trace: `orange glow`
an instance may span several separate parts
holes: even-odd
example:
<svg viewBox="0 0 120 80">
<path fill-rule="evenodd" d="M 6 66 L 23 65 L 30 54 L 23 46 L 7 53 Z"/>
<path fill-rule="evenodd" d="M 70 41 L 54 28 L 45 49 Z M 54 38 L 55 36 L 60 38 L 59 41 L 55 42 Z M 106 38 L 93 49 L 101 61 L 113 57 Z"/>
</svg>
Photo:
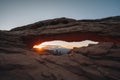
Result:
<svg viewBox="0 0 120 80">
<path fill-rule="evenodd" d="M 33 48 L 43 48 L 45 46 L 41 45 L 34 45 Z"/>
<path fill-rule="evenodd" d="M 43 47 L 45 46 L 41 45 L 35 45 L 34 44 L 33 49 L 39 52 L 43 51 L 44 50 Z"/>
</svg>

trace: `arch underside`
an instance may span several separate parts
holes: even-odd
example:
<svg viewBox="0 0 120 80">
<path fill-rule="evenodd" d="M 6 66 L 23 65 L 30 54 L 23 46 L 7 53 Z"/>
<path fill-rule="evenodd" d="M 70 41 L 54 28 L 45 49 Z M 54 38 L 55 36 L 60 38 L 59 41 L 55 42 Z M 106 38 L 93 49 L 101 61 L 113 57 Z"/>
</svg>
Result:
<svg viewBox="0 0 120 80">
<path fill-rule="evenodd" d="M 90 40 L 100 42 L 107 42 L 120 43 L 120 38 L 118 37 L 113 37 L 101 35 L 96 33 L 93 33 L 89 32 L 91 33 L 87 32 L 75 32 L 71 33 L 67 33 L 59 34 L 49 35 L 45 35 L 31 36 L 24 37 L 23 40 L 26 44 L 27 43 L 28 46 L 31 47 L 36 44 L 39 44 L 46 41 L 58 40 L 69 41 L 67 42 L 79 41 Z"/>
</svg>

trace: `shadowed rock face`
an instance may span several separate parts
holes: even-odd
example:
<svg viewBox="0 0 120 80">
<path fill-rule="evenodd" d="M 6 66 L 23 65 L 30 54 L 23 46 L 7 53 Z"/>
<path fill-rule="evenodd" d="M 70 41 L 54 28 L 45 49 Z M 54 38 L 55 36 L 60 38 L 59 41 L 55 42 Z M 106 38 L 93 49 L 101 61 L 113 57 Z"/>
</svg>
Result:
<svg viewBox="0 0 120 80">
<path fill-rule="evenodd" d="M 113 17 L 95 20 L 77 20 L 65 18 L 61 18 L 57 19 L 43 21 L 39 22 L 29 25 L 13 29 L 10 31 L 0 31 L 0 80 L 74 80 L 119 80 L 120 78 L 120 32 L 119 34 L 120 28 L 120 18 L 118 15 L 117 17 Z M 57 39 L 69 41 L 79 41 L 88 39 L 90 40 L 99 41 L 100 43 L 96 45 L 89 45 L 88 47 L 76 48 L 72 49 L 70 53 L 68 54 L 63 55 L 59 56 L 51 55 L 40 55 L 37 53 L 31 50 L 31 48 L 33 44 L 51 40 L 54 40 Z"/>
</svg>

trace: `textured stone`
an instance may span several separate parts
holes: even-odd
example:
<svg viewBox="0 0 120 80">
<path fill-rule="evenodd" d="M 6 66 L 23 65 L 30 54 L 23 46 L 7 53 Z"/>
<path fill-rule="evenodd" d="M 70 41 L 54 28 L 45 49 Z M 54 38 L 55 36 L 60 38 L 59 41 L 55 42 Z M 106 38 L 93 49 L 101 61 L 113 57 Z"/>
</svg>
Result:
<svg viewBox="0 0 120 80">
<path fill-rule="evenodd" d="M 77 20 L 65 18 L 61 18 L 57 19 L 43 21 L 32 24 L 17 28 L 13 29 L 10 31 L 0 31 L 0 80 L 74 80 L 120 80 L 120 76 L 119 78 L 120 72 L 120 35 L 119 31 L 120 31 L 119 25 L 120 27 L 120 18 L 118 15 L 117 17 L 113 17 L 95 20 Z M 30 48 L 34 45 L 33 44 L 55 39 L 59 39 L 69 41 L 78 41 L 91 39 L 90 40 L 100 41 L 100 43 L 95 45 L 89 45 L 88 47 L 76 48 L 72 49 L 70 53 L 68 54 L 58 56 L 54 55 L 39 55 L 39 54 Z"/>
</svg>

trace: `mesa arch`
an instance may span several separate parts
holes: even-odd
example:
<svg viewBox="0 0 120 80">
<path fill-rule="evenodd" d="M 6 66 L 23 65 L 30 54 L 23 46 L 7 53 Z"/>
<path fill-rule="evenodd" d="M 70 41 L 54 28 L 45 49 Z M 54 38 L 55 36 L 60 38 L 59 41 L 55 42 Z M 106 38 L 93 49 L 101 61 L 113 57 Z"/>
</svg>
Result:
<svg viewBox="0 0 120 80">
<path fill-rule="evenodd" d="M 81 53 L 77 54 L 74 54 L 75 56 L 70 57 L 67 55 L 56 57 L 58 56 L 52 55 L 45 55 L 42 57 L 38 55 L 40 54 L 34 54 L 32 50 L 26 47 L 25 43 L 26 44 L 30 47 L 35 44 L 50 40 L 61 39 L 68 41 L 77 41 L 89 39 L 90 40 L 103 41 L 120 43 L 120 29 L 119 24 L 110 26 L 106 22 L 105 26 L 102 22 L 100 26 L 100 28 L 97 24 L 93 29 L 93 27 L 89 25 L 93 23 L 91 23 L 87 26 L 89 27 L 80 25 L 82 24 L 76 26 L 77 28 L 73 30 L 77 30 L 73 32 L 72 32 L 74 26 L 73 25 L 68 27 L 68 26 L 63 25 L 61 33 L 56 33 L 61 30 L 57 25 L 51 26 L 52 28 L 52 29 L 47 29 L 46 29 L 46 33 L 43 34 L 44 31 L 45 33 L 45 29 L 43 30 L 42 28 L 46 28 L 48 27 L 44 26 L 41 28 L 42 27 L 36 26 L 40 28 L 34 29 L 37 27 L 32 26 L 32 30 L 30 27 L 21 28 L 24 30 L 20 30 L 7 32 L 0 31 L 0 41 L 1 61 L 2 62 L 1 67 L 2 73 L 6 76 L 0 76 L 3 79 L 8 79 L 8 77 L 13 80 L 12 78 L 16 77 L 16 80 L 19 78 L 21 80 L 23 79 L 30 80 L 32 75 L 32 79 L 40 79 L 43 77 L 42 73 L 45 73 L 46 76 L 51 76 L 48 78 L 52 78 L 52 73 L 58 79 L 64 79 L 66 80 L 68 78 L 62 77 L 65 76 L 64 74 L 60 77 L 56 75 L 61 75 L 63 74 L 61 72 L 57 74 L 56 73 L 56 71 L 69 72 L 70 74 L 68 80 L 71 78 L 78 76 L 77 79 L 81 79 L 103 80 L 103 79 L 107 80 L 112 79 L 119 80 L 119 63 L 120 59 L 119 55 L 120 51 L 120 44 L 111 44 L 108 46 L 105 46 L 109 44 L 102 44 L 95 45 L 95 46 L 91 52 L 89 52 L 90 56 L 89 57 L 88 52 L 85 51 L 85 55 Z M 51 32 L 49 31 L 53 29 L 54 26 L 58 27 Z M 98 26 L 100 30 L 102 27 L 103 29 L 99 31 L 97 30 Z M 54 67 L 58 67 L 60 68 L 55 68 L 52 70 L 50 69 Z M 100 49 L 101 48 L 96 46 L 102 46 L 102 50 Z M 24 73 L 25 74 L 28 73 L 28 75 L 27 76 L 23 75 Z M 105 73 L 109 71 L 110 73 L 108 74 Z M 63 34 L 63 27 L 65 32 Z M 77 73 L 79 69 L 80 73 Z M 82 73 L 83 76 L 81 76 L 81 71 Z M 10 77 L 11 73 L 13 76 Z M 108 35 L 109 33 L 113 35 Z M 66 67 L 66 64 L 70 64 L 68 65 Z M 46 73 L 46 71 L 50 71 Z M 98 74 L 102 72 L 102 74 Z M 95 48 L 96 50 L 94 53 Z M 19 70 L 24 69 L 21 71 Z M 22 76 L 22 78 L 21 79 L 21 74 Z M 98 23 L 99 22 L 95 23 L 98 24 Z M 116 23 L 117 22 L 113 23 L 116 24 Z M 30 77 L 30 78 L 26 78 L 28 77 Z M 105 35 L 100 35 L 103 34 Z M 95 52 L 97 51 L 98 53 Z M 98 69 L 99 66 L 99 71 Z M 55 72 L 52 71 L 54 70 Z M 72 30 L 71 29 L 72 26 Z"/>
<path fill-rule="evenodd" d="M 11 30 L 12 34 L 17 34 L 21 37 L 23 42 L 29 47 L 31 48 L 33 45 L 41 43 L 47 41 L 58 40 L 69 41 L 67 42 L 77 41 L 90 40 L 100 42 L 109 42 L 120 43 L 120 16 L 116 16 L 114 17 L 110 17 L 101 19 L 89 20 L 78 20 L 67 18 L 59 18 L 53 19 L 42 21 L 37 22 L 35 23 L 20 27 L 15 28 Z"/>
</svg>

